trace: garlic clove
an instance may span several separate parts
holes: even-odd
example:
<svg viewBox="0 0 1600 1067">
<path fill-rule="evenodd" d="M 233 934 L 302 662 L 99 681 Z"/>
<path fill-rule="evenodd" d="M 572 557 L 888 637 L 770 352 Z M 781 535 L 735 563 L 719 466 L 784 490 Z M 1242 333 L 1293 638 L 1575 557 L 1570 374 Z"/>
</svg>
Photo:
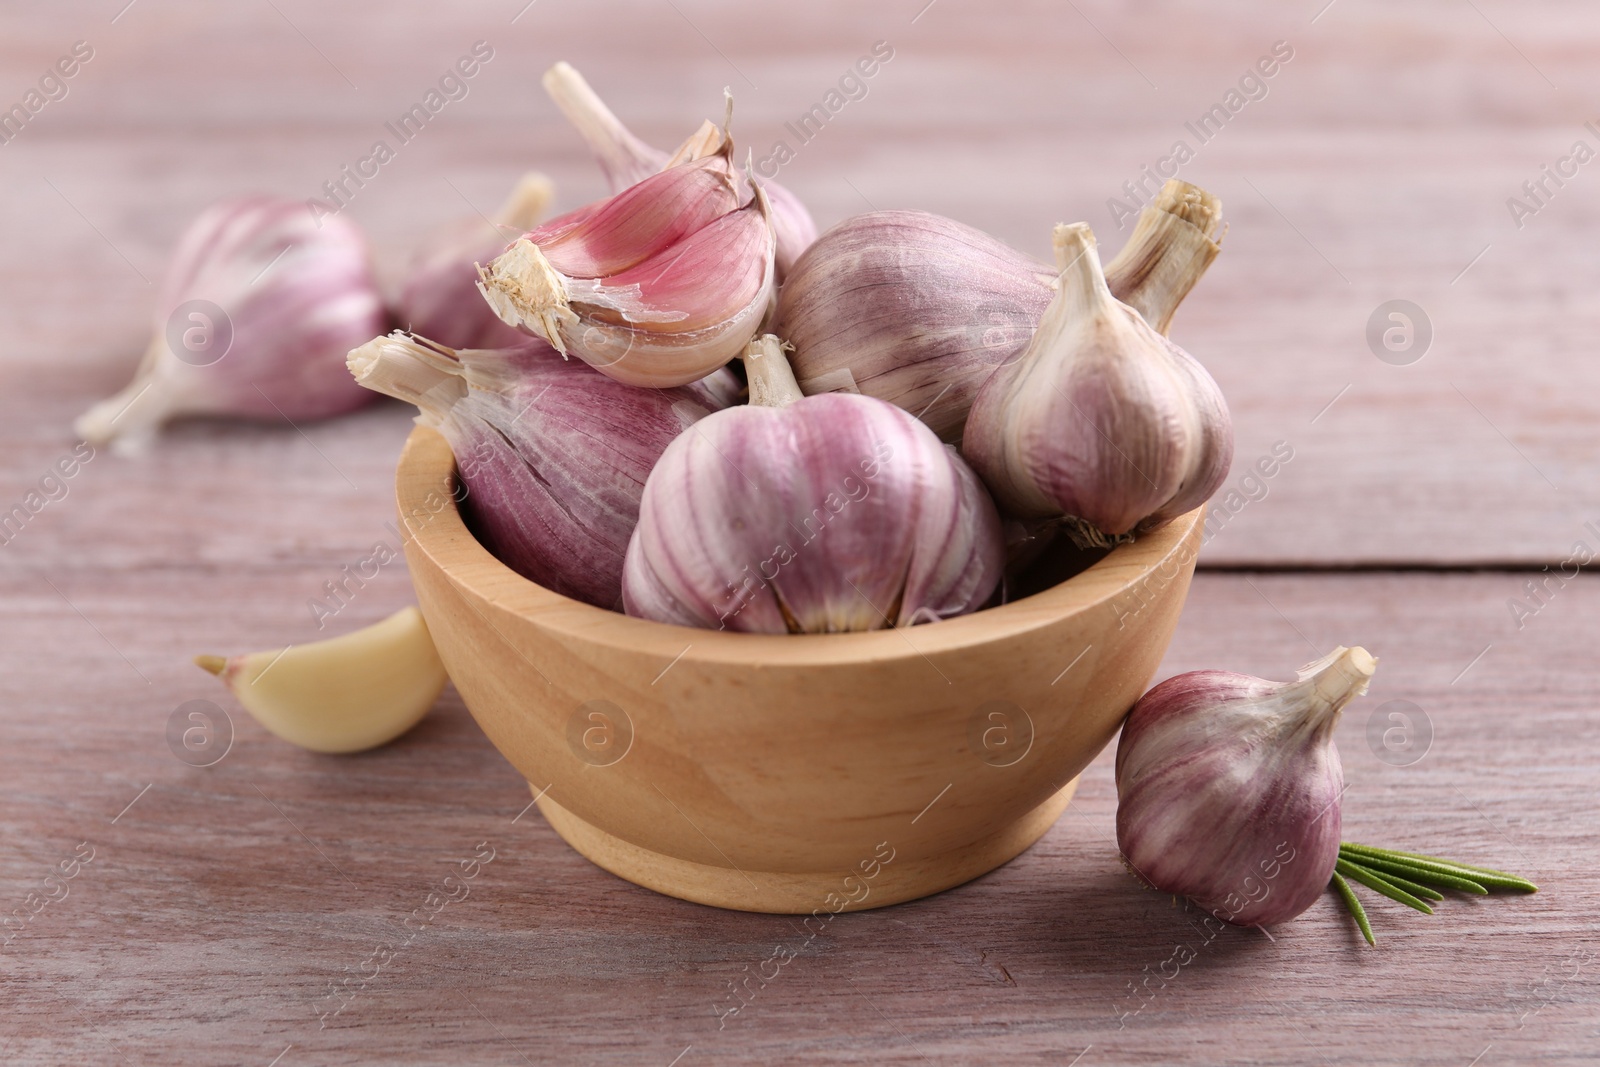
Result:
<svg viewBox="0 0 1600 1067">
<path fill-rule="evenodd" d="M 665 388 L 696 382 L 738 355 L 767 315 L 775 287 L 773 271 L 774 240 L 765 192 L 757 188 L 750 203 L 708 218 L 700 200 L 694 198 L 686 214 L 696 225 L 664 224 L 665 210 L 614 212 L 604 207 L 553 240 L 564 249 L 559 262 L 570 266 L 580 260 L 564 242 L 580 230 L 594 237 L 597 220 L 644 219 L 638 246 L 651 248 L 647 256 L 623 251 L 631 239 L 614 233 L 584 244 L 585 249 L 604 248 L 606 262 L 620 265 L 605 278 L 568 274 L 530 237 L 519 241 L 481 273 L 480 290 L 501 318 L 549 341 L 561 354 L 574 354 L 609 377 L 631 385 Z M 660 190 L 697 187 L 698 179 L 685 186 L 655 183 Z M 614 199 L 631 198 L 647 181 Z M 705 159 L 678 168 L 700 168 Z"/>
<path fill-rule="evenodd" d="M 457 459 L 463 517 L 483 545 L 511 569 L 557 593 L 611 610 L 620 604 L 623 562 L 648 473 L 666 448 L 689 424 L 736 401 L 740 387 L 733 373 L 723 368 L 698 383 L 670 389 L 639 389 L 614 381 L 579 363 L 566 362 L 543 341 L 525 338 L 518 347 L 495 350 L 456 350 L 399 332 L 370 341 L 349 353 L 349 370 L 361 385 L 419 406 L 418 423 L 437 428 L 448 440 Z"/>
<path fill-rule="evenodd" d="M 1285 684 L 1218 670 L 1197 671 L 1171 678 L 1150 690 L 1133 708 L 1123 728 L 1116 758 L 1118 846 L 1132 870 L 1156 889 L 1190 897 L 1219 918 L 1241 925 L 1270 925 L 1298 916 L 1326 890 L 1339 855 L 1343 774 L 1333 734 L 1343 707 L 1365 692 L 1378 662 L 1365 649 L 1341 647 L 1299 671 L 1297 680 Z"/>
<path fill-rule="evenodd" d="M 304 202 L 246 195 L 208 207 L 186 230 L 164 277 L 157 300 L 153 337 L 128 387 L 87 410 L 75 423 L 75 432 L 94 445 L 111 443 L 116 451 L 137 451 L 170 419 L 181 416 L 214 415 L 297 422 L 340 414 L 370 401 L 370 395 L 353 386 L 341 367 L 345 350 L 385 327 L 385 312 L 373 275 L 366 240 L 353 223 L 330 213 L 317 220 Z"/>
<path fill-rule="evenodd" d="M 721 148 L 726 129 L 707 121 L 670 156 L 638 139 L 617 118 L 570 63 L 558 62 L 543 76 L 543 86 L 590 147 L 615 193 L 665 168 L 687 160 L 713 155 Z M 775 239 L 775 277 L 780 285 L 796 261 L 817 238 L 817 226 L 803 204 L 790 190 L 771 181 L 763 184 L 770 201 Z"/>
<path fill-rule="evenodd" d="M 434 704 L 448 678 L 418 608 L 410 606 L 369 627 L 323 641 L 226 658 L 208 655 L 196 657 L 196 664 L 221 678 L 245 709 L 271 733 L 295 745 L 320 753 L 353 753 L 388 743 L 411 729 Z"/>
<path fill-rule="evenodd" d="M 411 261 L 403 287 L 394 303 L 395 320 L 406 329 L 455 348 L 489 348 L 519 344 L 525 335 L 498 319 L 477 290 L 477 265 L 497 257 L 516 235 L 532 229 L 544 215 L 553 196 L 553 185 L 546 176 L 532 171 L 522 177 L 496 216 L 493 229 L 480 217 L 458 219 L 435 235 Z"/>
<path fill-rule="evenodd" d="M 1104 546 L 1175 516 L 1174 504 L 1196 505 L 1214 493 L 1231 463 L 1232 431 L 1220 390 L 1201 366 L 1149 327 L 1142 317 L 1112 296 L 1102 274 L 1091 229 L 1082 223 L 1056 227 L 1055 244 L 1060 275 L 1057 292 L 1023 354 L 995 371 L 974 400 L 963 434 L 963 454 L 988 485 L 1003 513 L 1016 519 L 1061 519 L 1066 532 L 1081 546 Z"/>
<path fill-rule="evenodd" d="M 793 343 L 795 371 L 805 392 L 854 391 L 884 399 L 918 415 L 947 440 L 959 440 L 972 400 L 994 369 L 1016 358 L 1026 346 L 1052 296 L 1057 271 L 974 228 L 922 211 L 883 211 L 849 218 L 820 237 L 784 280 L 775 329 Z M 1220 201 L 1197 187 L 1173 179 L 1141 214 L 1131 239 L 1105 269 L 1109 290 L 1164 332 L 1177 306 L 1220 251 L 1214 236 L 1221 226 Z"/>
<path fill-rule="evenodd" d="M 744 356 L 752 402 L 705 418 L 670 444 L 648 478 L 625 566 L 622 594 L 628 614 L 681 625 L 766 633 L 850 632 L 929 622 L 981 608 L 999 583 L 1004 554 L 998 517 L 983 487 L 958 456 L 908 413 L 872 398 L 838 394 L 803 398 L 776 337 L 768 335 L 751 342 Z"/>
</svg>

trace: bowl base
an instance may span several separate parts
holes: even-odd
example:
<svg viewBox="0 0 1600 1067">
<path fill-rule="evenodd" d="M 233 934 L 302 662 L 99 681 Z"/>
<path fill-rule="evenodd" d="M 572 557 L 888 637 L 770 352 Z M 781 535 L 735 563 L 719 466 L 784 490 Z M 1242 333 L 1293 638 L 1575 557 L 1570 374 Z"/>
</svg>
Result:
<svg viewBox="0 0 1600 1067">
<path fill-rule="evenodd" d="M 572 848 L 601 868 L 638 885 L 677 898 L 726 909 L 779 914 L 804 914 L 833 911 L 827 901 L 847 896 L 846 871 L 798 872 L 765 872 L 702 864 L 641 848 L 595 827 L 529 786 L 545 819 Z M 883 866 L 868 884 L 868 895 L 846 904 L 840 911 L 865 910 L 921 898 L 960 885 L 1005 864 L 1034 844 L 1054 823 L 1070 802 L 1079 781 L 1076 777 L 1035 809 L 972 845 L 931 856 L 918 857 L 902 854 Z"/>
</svg>

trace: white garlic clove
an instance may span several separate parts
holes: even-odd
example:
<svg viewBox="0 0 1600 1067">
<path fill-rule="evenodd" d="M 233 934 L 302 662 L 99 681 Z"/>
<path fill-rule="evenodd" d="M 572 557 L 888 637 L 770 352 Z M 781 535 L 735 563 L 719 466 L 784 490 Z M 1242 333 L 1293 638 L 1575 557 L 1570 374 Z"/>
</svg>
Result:
<svg viewBox="0 0 1600 1067">
<path fill-rule="evenodd" d="M 548 341 L 563 354 L 574 354 L 609 377 L 631 385 L 663 388 L 695 382 L 740 354 L 770 310 L 774 287 L 774 239 L 767 199 L 759 188 L 747 203 L 739 204 L 729 159 L 730 141 L 715 156 L 679 164 L 613 197 L 537 228 L 480 272 L 480 290 L 501 319 Z"/>
<path fill-rule="evenodd" d="M 543 86 L 594 153 L 614 192 L 619 192 L 676 163 L 716 154 L 722 148 L 723 130 L 708 121 L 671 155 L 643 142 L 627 129 L 571 65 L 560 61 L 544 74 Z M 770 201 L 775 239 L 775 278 L 781 285 L 794 263 L 817 238 L 818 230 L 809 212 L 792 192 L 772 181 L 763 184 Z"/>
<path fill-rule="evenodd" d="M 453 348 L 494 348 L 520 344 L 526 336 L 498 318 L 479 293 L 477 266 L 499 256 L 516 236 L 532 229 L 544 215 L 554 192 L 551 181 L 540 173 L 525 174 L 496 215 L 493 229 L 479 216 L 458 219 L 432 237 L 409 264 L 404 283 L 394 303 L 394 319 L 403 328 Z"/>
<path fill-rule="evenodd" d="M 1014 359 L 1026 347 L 1052 297 L 1056 270 L 971 227 L 923 211 L 882 211 L 847 219 L 819 238 L 784 281 L 775 329 L 795 346 L 792 361 L 803 391 L 855 391 L 890 401 L 918 415 L 946 440 L 959 440 L 971 401 L 995 368 Z M 1109 289 L 1164 333 L 1177 307 L 1217 255 L 1221 216 L 1219 200 L 1196 187 L 1173 179 L 1141 214 L 1131 239 L 1105 269 Z"/>
<path fill-rule="evenodd" d="M 637 519 L 645 479 L 663 451 L 689 424 L 736 401 L 739 385 L 732 372 L 722 368 L 702 382 L 671 389 L 639 389 L 608 379 L 580 363 L 565 361 L 544 342 L 526 338 L 514 349 L 459 351 L 399 332 L 369 341 L 349 354 L 349 370 L 361 385 L 419 406 L 418 423 L 436 427 L 452 445 L 464 493 L 462 515 L 486 548 L 512 570 L 558 593 L 608 609 L 619 608 L 624 555 Z"/>
<path fill-rule="evenodd" d="M 1270 925 L 1298 916 L 1326 890 L 1339 855 L 1343 774 L 1333 736 L 1342 708 L 1366 690 L 1378 662 L 1365 649 L 1341 647 L 1302 669 L 1294 682 L 1278 683 L 1225 671 L 1201 670 L 1173 677 L 1150 690 L 1134 707 L 1124 725 L 1116 757 L 1118 846 L 1131 869 L 1156 889 L 1189 897 L 1221 919 L 1241 925 Z"/>
<path fill-rule="evenodd" d="M 1140 315 L 1112 297 L 1100 267 L 1092 233 L 1084 223 L 1056 227 L 1055 242 L 1060 275 L 1055 296 L 1023 354 L 995 371 L 975 398 L 963 435 L 963 454 L 987 484 L 1004 514 L 1021 519 L 1062 519 L 1065 531 L 1080 545 L 1106 545 L 1175 516 L 1174 506 L 1196 507 L 1212 494 L 1225 476 L 1232 456 L 1232 429 L 1220 390 L 1201 366 L 1152 329 Z"/>
<path fill-rule="evenodd" d="M 352 384 L 342 364 L 349 348 L 384 328 L 386 315 L 372 271 L 367 242 L 354 223 L 327 212 L 317 219 L 305 202 L 247 195 L 208 207 L 185 231 L 160 287 L 154 319 L 154 337 L 128 387 L 89 409 L 75 423 L 75 431 L 87 441 L 134 452 L 167 421 L 179 416 L 211 415 L 297 422 L 339 414 L 368 402 L 372 396 Z"/>
<path fill-rule="evenodd" d="M 1000 579 L 1004 556 L 998 516 L 982 485 L 956 454 L 909 414 L 881 401 L 852 395 L 801 396 L 776 338 L 769 335 L 752 342 L 745 356 L 752 404 L 718 413 L 698 423 L 669 446 L 649 476 L 624 570 L 624 603 L 629 614 L 680 625 L 765 633 L 830 633 L 913 625 L 976 610 L 988 600 Z"/>
</svg>

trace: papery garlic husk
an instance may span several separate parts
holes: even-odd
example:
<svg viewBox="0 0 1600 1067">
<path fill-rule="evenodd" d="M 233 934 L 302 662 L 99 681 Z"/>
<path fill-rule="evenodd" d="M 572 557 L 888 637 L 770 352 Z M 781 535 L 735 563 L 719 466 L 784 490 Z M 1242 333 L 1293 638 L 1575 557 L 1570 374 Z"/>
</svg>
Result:
<svg viewBox="0 0 1600 1067">
<path fill-rule="evenodd" d="M 532 171 L 522 177 L 490 225 L 480 216 L 463 217 L 440 229 L 409 263 L 404 283 L 393 307 L 397 325 L 409 332 L 423 336 L 453 348 L 493 348 L 519 345 L 527 335 L 501 321 L 478 292 L 478 265 L 493 260 L 519 235 L 530 230 L 543 218 L 554 193 L 550 178 Z"/>
<path fill-rule="evenodd" d="M 1123 727 L 1116 758 L 1118 846 L 1131 869 L 1154 888 L 1189 897 L 1219 918 L 1241 925 L 1270 925 L 1298 916 L 1328 888 L 1340 847 L 1343 774 L 1333 735 L 1343 707 L 1366 690 L 1378 662 L 1365 649 L 1341 647 L 1301 669 L 1295 682 L 1279 683 L 1225 671 L 1203 670 L 1176 676 L 1153 688 L 1135 705 Z"/>
<path fill-rule="evenodd" d="M 962 450 L 1008 517 L 1024 519 L 1062 518 L 1065 531 L 1081 545 L 1106 545 L 1201 505 L 1225 479 L 1232 457 L 1232 425 L 1219 388 L 1200 364 L 1151 328 L 1139 314 L 1113 297 L 1102 274 L 1090 227 L 1081 223 L 1056 227 L 1055 244 L 1060 273 L 1057 293 L 1029 344 L 1015 360 L 997 369 L 978 393 L 965 426 Z"/>
<path fill-rule="evenodd" d="M 526 338 L 514 349 L 457 351 L 401 332 L 374 339 L 349 353 L 349 370 L 361 385 L 419 406 L 418 423 L 438 429 L 452 446 L 463 491 L 462 514 L 485 548 L 513 570 L 553 591 L 603 608 L 620 610 L 623 563 L 647 476 L 666 447 L 697 420 L 736 401 L 741 385 L 726 368 L 696 384 L 661 390 L 639 389 L 610 380 L 580 363 L 565 361 L 544 341 Z"/>
<path fill-rule="evenodd" d="M 343 366 L 348 348 L 384 329 L 387 317 L 373 273 L 367 241 L 356 225 L 330 212 L 317 219 L 305 202 L 257 195 L 227 199 L 208 208 L 185 230 L 161 284 L 153 318 L 154 335 L 132 381 L 124 390 L 90 408 L 75 423 L 75 432 L 94 445 L 110 442 L 120 451 L 137 451 L 168 419 L 204 415 L 298 422 L 339 414 L 369 402 L 373 396 L 353 384 Z M 186 306 L 192 301 L 208 301 L 209 307 Z"/>
<path fill-rule="evenodd" d="M 696 381 L 740 354 L 768 313 L 774 290 L 774 238 L 767 199 L 758 187 L 747 201 L 740 196 L 747 183 L 732 169 L 730 140 L 716 154 L 673 166 L 610 198 L 549 222 L 527 234 L 480 273 L 480 290 L 501 319 L 549 342 L 564 355 L 572 353 L 613 379 L 632 385 L 663 388 Z"/>
<path fill-rule="evenodd" d="M 745 359 L 751 404 L 718 413 L 696 424 L 668 447 L 647 482 L 624 573 L 624 604 L 629 614 L 679 625 L 762 633 L 834 633 L 909 626 L 974 611 L 988 601 L 1001 576 L 1004 554 L 998 516 L 982 485 L 957 454 L 912 416 L 880 400 L 841 394 L 802 398 L 777 339 L 769 334 L 752 342 Z"/>
<path fill-rule="evenodd" d="M 918 415 L 946 440 L 959 441 L 971 401 L 995 368 L 1015 358 L 1028 343 L 1051 299 L 1058 271 L 980 231 L 940 216 L 916 211 L 880 211 L 845 220 L 820 237 L 785 280 L 774 329 L 794 345 L 792 361 L 803 392 L 855 391 L 890 401 Z M 1128 242 L 1104 270 L 1111 291 L 1164 334 L 1177 307 L 1219 253 L 1220 202 L 1202 189 L 1174 179 L 1142 213 Z"/>
<path fill-rule="evenodd" d="M 543 75 L 543 86 L 592 150 L 614 193 L 619 192 L 674 163 L 711 154 L 720 148 L 720 128 L 707 122 L 674 153 L 665 153 L 638 138 L 614 115 L 576 69 L 566 62 L 558 62 Z M 798 258 L 817 239 L 818 231 L 809 211 L 794 194 L 774 181 L 762 183 L 770 202 L 775 241 L 775 280 L 781 285 Z"/>
</svg>

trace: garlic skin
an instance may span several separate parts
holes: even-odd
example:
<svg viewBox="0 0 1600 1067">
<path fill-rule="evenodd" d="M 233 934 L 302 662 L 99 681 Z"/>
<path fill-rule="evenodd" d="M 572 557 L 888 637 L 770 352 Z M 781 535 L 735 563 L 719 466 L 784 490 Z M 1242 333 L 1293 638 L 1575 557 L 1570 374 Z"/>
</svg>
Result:
<svg viewBox="0 0 1600 1067">
<path fill-rule="evenodd" d="M 1279 683 L 1219 670 L 1195 671 L 1169 679 L 1146 693 L 1131 711 L 1119 741 L 1115 769 L 1118 793 L 1117 834 L 1119 848 L 1130 867 L 1154 888 L 1189 897 L 1221 919 L 1241 925 L 1272 925 L 1299 915 L 1327 889 L 1339 854 L 1343 773 L 1332 735 L 1343 707 L 1365 691 L 1378 663 L 1365 649 L 1341 647 L 1301 669 L 1295 682 Z"/>
<path fill-rule="evenodd" d="M 917 211 L 879 211 L 847 219 L 821 236 L 786 278 L 780 297 L 775 330 L 794 345 L 793 366 L 805 393 L 857 391 L 889 401 L 918 415 L 946 440 L 959 441 L 972 400 L 995 368 L 1014 359 L 1027 345 L 1053 295 L 1056 270 L 978 230 L 939 216 Z M 1221 202 L 1205 191 L 1174 178 L 1142 212 L 1130 241 L 1104 269 L 1110 290 L 1164 334 L 1177 307 L 1221 250 L 1215 236 L 1221 228 Z"/>
<path fill-rule="evenodd" d="M 914 625 L 972 611 L 986 603 L 999 582 L 1005 560 L 999 518 L 978 479 L 953 451 L 911 415 L 874 398 L 838 394 L 802 397 L 776 336 L 753 340 L 745 356 L 751 402 L 704 419 L 668 446 L 645 486 L 639 521 L 628 550 L 622 587 L 628 614 L 678 625 L 761 633 L 839 633 Z"/>
<path fill-rule="evenodd" d="M 477 267 L 501 254 L 516 235 L 532 229 L 544 216 L 555 191 L 549 178 L 535 171 L 524 175 L 494 218 L 495 232 L 478 215 L 459 219 L 442 229 L 413 257 L 393 307 L 397 326 L 453 348 L 493 348 L 520 345 L 526 335 L 499 320 L 477 289 Z"/>
<path fill-rule="evenodd" d="M 1206 501 L 1224 479 L 1232 459 L 1232 427 L 1221 391 L 1201 365 L 1150 327 L 1139 314 L 1115 299 L 1103 277 L 1090 228 L 1082 223 L 1056 227 L 1055 248 L 1061 272 L 1055 297 L 1022 355 L 996 370 L 976 396 L 964 430 L 962 452 L 989 487 L 1004 515 L 1022 519 L 1061 518 L 1066 532 L 1081 546 L 1105 546 L 1166 521 Z"/>
<path fill-rule="evenodd" d="M 774 290 L 774 240 L 768 201 L 759 188 L 746 200 L 731 161 L 732 143 L 725 138 L 716 154 L 674 165 L 608 199 L 550 221 L 525 235 L 480 273 L 479 289 L 502 321 L 549 341 L 562 355 L 574 354 L 607 376 L 630 385 L 664 388 L 697 381 L 740 354 L 768 313 Z"/>
<path fill-rule="evenodd" d="M 185 231 L 160 286 L 153 323 L 153 337 L 130 385 L 78 417 L 73 428 L 84 440 L 125 453 L 141 452 L 164 422 L 179 416 L 213 415 L 277 421 L 317 419 L 349 411 L 372 400 L 342 371 L 343 355 L 350 346 L 385 327 L 386 315 L 373 274 L 366 239 L 353 223 L 330 213 L 317 222 L 304 202 L 261 196 L 246 196 L 218 202 L 200 215 Z M 180 359 L 171 346 L 174 338 L 207 338 L 220 346 L 229 329 L 232 337 L 220 358 L 200 350 Z M 197 299 L 223 309 L 224 323 L 200 311 L 171 322 L 182 305 Z"/>
<path fill-rule="evenodd" d="M 564 61 L 554 64 L 543 76 L 542 85 L 592 150 L 614 193 L 619 192 L 679 161 L 713 153 L 720 147 L 720 129 L 708 122 L 671 156 L 639 139 L 615 116 L 577 70 Z M 762 183 L 771 204 L 772 223 L 775 235 L 775 276 L 780 286 L 799 257 L 817 238 L 819 232 L 808 210 L 792 192 L 772 181 Z"/>
<path fill-rule="evenodd" d="M 688 425 L 736 401 L 740 383 L 726 368 L 693 385 L 661 390 L 638 389 L 611 380 L 581 364 L 565 361 L 542 341 L 524 338 L 518 347 L 494 350 L 455 350 L 399 331 L 374 339 L 349 353 L 349 371 L 361 385 L 419 406 L 418 423 L 438 429 L 451 444 L 464 492 L 462 515 L 486 549 L 513 570 L 555 592 L 610 610 L 620 606 L 623 563 L 646 479 L 660 455 Z"/>
</svg>

